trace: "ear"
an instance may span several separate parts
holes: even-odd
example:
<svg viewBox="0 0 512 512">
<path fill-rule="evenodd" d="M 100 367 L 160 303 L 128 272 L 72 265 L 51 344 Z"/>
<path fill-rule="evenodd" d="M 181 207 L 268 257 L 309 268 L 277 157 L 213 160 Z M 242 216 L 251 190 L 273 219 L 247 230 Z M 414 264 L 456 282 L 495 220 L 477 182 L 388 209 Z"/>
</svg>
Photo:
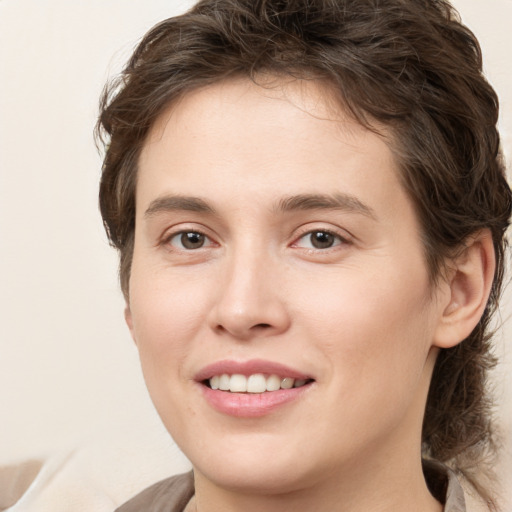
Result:
<svg viewBox="0 0 512 512">
<path fill-rule="evenodd" d="M 133 320 L 131 310 L 129 304 L 126 304 L 124 311 L 124 315 L 125 321 L 129 329 L 132 338 L 135 343 L 136 344 L 137 344 L 134 333 L 133 322 Z"/>
<path fill-rule="evenodd" d="M 452 260 L 449 274 L 446 278 L 449 289 L 447 299 L 444 303 L 441 317 L 436 330 L 433 345 L 442 348 L 449 348 L 455 346 L 469 336 L 481 318 L 488 300 L 494 277 L 495 267 L 495 256 L 492 237 L 489 229 L 480 231 L 468 238 L 461 253 Z"/>
</svg>

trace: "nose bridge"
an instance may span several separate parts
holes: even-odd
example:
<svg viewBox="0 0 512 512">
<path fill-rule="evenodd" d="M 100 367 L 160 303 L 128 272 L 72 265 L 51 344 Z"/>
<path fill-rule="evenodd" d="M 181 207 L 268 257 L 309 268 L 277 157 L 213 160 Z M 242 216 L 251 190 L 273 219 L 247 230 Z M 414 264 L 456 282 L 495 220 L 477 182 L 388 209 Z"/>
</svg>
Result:
<svg viewBox="0 0 512 512">
<path fill-rule="evenodd" d="M 275 278 L 279 272 L 277 260 L 263 244 L 246 240 L 228 252 L 221 278 L 217 303 L 214 308 L 213 327 L 218 331 L 225 331 L 238 338 L 243 339 L 249 338 L 255 335 L 264 335 L 275 334 L 287 328 L 288 324 L 288 317 L 284 301 L 280 295 L 279 284 Z"/>
</svg>

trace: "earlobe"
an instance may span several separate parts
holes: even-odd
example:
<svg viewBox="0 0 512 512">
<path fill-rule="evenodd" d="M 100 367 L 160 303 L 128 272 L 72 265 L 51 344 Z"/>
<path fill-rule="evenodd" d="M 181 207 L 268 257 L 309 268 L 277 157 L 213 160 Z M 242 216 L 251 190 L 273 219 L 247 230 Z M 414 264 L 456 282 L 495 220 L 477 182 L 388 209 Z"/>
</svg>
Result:
<svg viewBox="0 0 512 512">
<path fill-rule="evenodd" d="M 125 306 L 124 315 L 125 321 L 129 329 L 132 338 L 136 345 L 136 342 L 137 344 L 134 334 L 133 324 L 133 320 L 131 310 L 129 305 L 128 304 Z"/>
<path fill-rule="evenodd" d="M 483 313 L 488 300 L 493 281 L 495 269 L 495 257 L 492 237 L 490 231 L 485 229 L 469 237 L 462 252 L 451 262 L 451 270 L 448 277 L 449 294 L 447 303 L 443 309 L 434 340 L 434 346 L 441 348 L 449 348 L 455 346 L 469 336 L 478 323 Z"/>
</svg>

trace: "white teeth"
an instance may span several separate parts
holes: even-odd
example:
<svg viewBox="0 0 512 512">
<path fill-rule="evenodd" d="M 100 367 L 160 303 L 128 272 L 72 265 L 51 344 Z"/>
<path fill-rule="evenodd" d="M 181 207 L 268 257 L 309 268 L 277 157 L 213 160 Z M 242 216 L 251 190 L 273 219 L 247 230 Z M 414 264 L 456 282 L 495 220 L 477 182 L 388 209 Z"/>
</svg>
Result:
<svg viewBox="0 0 512 512">
<path fill-rule="evenodd" d="M 230 376 L 226 374 L 222 374 L 219 379 L 219 389 L 225 391 L 229 391 L 230 387 Z"/>
<path fill-rule="evenodd" d="M 210 379 L 210 385 L 213 390 L 219 389 L 219 384 L 220 378 L 219 376 L 215 376 Z"/>
<path fill-rule="evenodd" d="M 232 392 L 247 392 L 247 378 L 243 375 L 235 374 L 231 376 L 230 381 L 230 385 L 229 390 Z"/>
<path fill-rule="evenodd" d="M 281 383 L 281 378 L 276 375 L 272 375 L 267 378 L 266 385 L 266 390 L 269 391 L 276 391 L 280 389 Z"/>
<path fill-rule="evenodd" d="M 248 377 L 240 374 L 224 374 L 220 375 L 216 375 L 209 379 L 210 388 L 214 390 L 228 391 L 238 393 L 262 393 L 266 391 L 276 391 L 280 389 L 289 389 L 303 386 L 308 382 L 304 379 L 294 379 L 290 377 L 282 378 L 274 374 L 267 377 L 262 374 L 253 374 Z"/>
<path fill-rule="evenodd" d="M 266 391 L 266 380 L 264 374 L 255 374 L 250 376 L 247 380 L 247 392 L 252 393 L 262 393 Z"/>
</svg>

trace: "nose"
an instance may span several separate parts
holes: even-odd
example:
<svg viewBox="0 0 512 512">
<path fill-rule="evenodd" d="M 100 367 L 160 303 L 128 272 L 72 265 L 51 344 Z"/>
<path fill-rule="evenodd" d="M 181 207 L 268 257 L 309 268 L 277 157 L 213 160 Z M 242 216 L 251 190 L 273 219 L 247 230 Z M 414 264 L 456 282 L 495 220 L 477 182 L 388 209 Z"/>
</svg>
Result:
<svg viewBox="0 0 512 512">
<path fill-rule="evenodd" d="M 290 325 L 290 318 L 287 306 L 287 298 L 281 285 L 283 274 L 276 262 L 272 262 L 270 257 L 260 254 L 247 254 L 248 250 L 245 254 L 241 253 L 227 261 L 220 278 L 220 284 L 215 303 L 211 311 L 210 320 L 210 326 L 216 333 L 229 335 L 238 340 L 249 340 L 256 337 L 266 337 L 275 336 L 286 331 Z"/>
</svg>

